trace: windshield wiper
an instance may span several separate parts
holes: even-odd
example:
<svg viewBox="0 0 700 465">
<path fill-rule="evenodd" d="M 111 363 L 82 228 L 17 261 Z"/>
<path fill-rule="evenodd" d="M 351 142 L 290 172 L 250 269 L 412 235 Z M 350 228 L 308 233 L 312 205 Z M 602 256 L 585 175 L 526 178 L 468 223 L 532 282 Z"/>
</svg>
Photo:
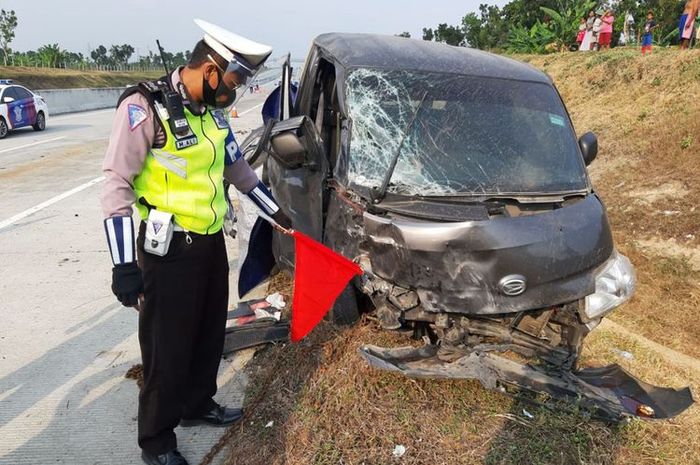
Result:
<svg viewBox="0 0 700 465">
<path fill-rule="evenodd" d="M 379 190 L 373 189 L 371 190 L 370 195 L 372 202 L 376 204 L 382 201 L 386 195 L 387 190 L 395 169 L 403 146 L 406 139 L 414 124 L 416 118 L 428 94 L 427 90 L 423 95 L 419 103 L 402 135 L 402 137 L 395 153 L 392 159 L 388 170 L 384 178 L 381 186 Z"/>
</svg>

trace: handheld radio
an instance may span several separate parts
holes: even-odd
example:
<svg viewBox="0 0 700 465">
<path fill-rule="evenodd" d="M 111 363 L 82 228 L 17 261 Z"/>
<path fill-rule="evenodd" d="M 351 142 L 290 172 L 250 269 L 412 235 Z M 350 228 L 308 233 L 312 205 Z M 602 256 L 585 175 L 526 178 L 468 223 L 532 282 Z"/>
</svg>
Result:
<svg viewBox="0 0 700 465">
<path fill-rule="evenodd" d="M 184 111 L 184 106 L 181 95 L 173 88 L 170 80 L 171 72 L 168 67 L 165 56 L 164 50 L 158 40 L 156 40 L 160 53 L 162 62 L 166 73 L 166 80 L 167 88 L 163 90 L 162 95 L 163 103 L 169 115 L 168 123 L 172 133 L 180 137 L 185 136 L 191 132 Z"/>
</svg>

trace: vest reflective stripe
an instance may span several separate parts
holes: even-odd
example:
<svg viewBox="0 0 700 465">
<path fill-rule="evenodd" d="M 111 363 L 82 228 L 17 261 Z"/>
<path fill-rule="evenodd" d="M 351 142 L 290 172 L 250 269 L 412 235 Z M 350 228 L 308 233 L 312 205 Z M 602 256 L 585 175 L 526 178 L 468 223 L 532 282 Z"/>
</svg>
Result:
<svg viewBox="0 0 700 465">
<path fill-rule="evenodd" d="M 200 234 L 213 234 L 221 230 L 227 209 L 227 203 L 224 196 L 223 177 L 225 154 L 225 141 L 229 128 L 220 129 L 209 111 L 200 117 L 193 114 L 185 107 L 185 115 L 192 131 L 197 138 L 197 144 L 178 150 L 176 146 L 176 138 L 171 132 L 166 121 L 162 121 L 166 137 L 166 145 L 159 149 L 153 148 L 147 156 L 142 171 L 134 180 L 134 190 L 137 198 L 136 205 L 142 219 L 146 219 L 148 215 L 148 208 L 140 203 L 139 199 L 144 198 L 148 204 L 156 208 L 173 214 L 175 222 L 184 229 Z"/>
<path fill-rule="evenodd" d="M 185 158 L 174 155 L 159 149 L 152 149 L 151 153 L 156 160 L 165 168 L 182 178 L 187 179 L 187 161 Z"/>
</svg>

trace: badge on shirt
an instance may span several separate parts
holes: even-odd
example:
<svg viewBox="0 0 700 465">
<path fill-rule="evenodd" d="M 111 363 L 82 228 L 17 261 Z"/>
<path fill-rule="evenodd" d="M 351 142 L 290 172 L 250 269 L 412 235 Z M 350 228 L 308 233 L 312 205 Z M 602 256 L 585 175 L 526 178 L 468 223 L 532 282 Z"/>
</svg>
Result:
<svg viewBox="0 0 700 465">
<path fill-rule="evenodd" d="M 128 109 L 129 127 L 131 131 L 132 131 L 142 124 L 148 117 L 148 115 L 144 108 L 138 105 L 134 104 L 129 104 Z"/>
<path fill-rule="evenodd" d="M 181 139 L 176 139 L 176 148 L 179 150 L 187 148 L 198 144 L 198 139 L 196 135 L 192 135 Z"/>
<path fill-rule="evenodd" d="M 228 129 L 229 125 L 227 120 L 223 112 L 223 110 L 219 109 L 215 110 L 211 110 L 211 114 L 214 119 L 216 124 L 219 129 Z"/>
</svg>

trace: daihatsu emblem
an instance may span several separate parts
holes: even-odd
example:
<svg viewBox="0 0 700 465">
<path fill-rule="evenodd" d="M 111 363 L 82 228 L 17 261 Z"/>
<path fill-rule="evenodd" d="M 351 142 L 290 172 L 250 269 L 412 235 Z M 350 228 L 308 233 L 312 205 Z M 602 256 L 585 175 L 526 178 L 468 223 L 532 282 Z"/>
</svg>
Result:
<svg viewBox="0 0 700 465">
<path fill-rule="evenodd" d="M 499 287 L 502 293 L 508 296 L 516 296 L 520 295 L 525 292 L 526 288 L 526 278 L 521 275 L 508 275 L 501 279 L 499 283 Z"/>
</svg>

